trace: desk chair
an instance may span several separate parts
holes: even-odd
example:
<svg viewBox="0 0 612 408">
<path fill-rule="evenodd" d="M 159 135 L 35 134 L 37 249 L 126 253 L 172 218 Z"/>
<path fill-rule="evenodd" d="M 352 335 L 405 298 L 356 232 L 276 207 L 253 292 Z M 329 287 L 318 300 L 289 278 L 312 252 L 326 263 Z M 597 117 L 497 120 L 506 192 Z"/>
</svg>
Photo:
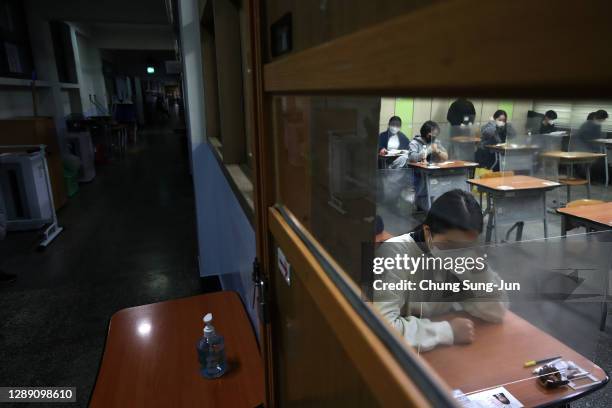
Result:
<svg viewBox="0 0 612 408">
<path fill-rule="evenodd" d="M 558 182 L 563 185 L 565 185 L 567 189 L 566 202 L 567 207 L 571 200 L 571 187 L 576 186 L 583 185 L 587 185 L 587 196 L 590 200 L 590 186 L 588 180 L 579 178 L 571 177 L 565 178 L 559 178 Z M 576 200 L 579 201 L 581 200 Z"/>
</svg>

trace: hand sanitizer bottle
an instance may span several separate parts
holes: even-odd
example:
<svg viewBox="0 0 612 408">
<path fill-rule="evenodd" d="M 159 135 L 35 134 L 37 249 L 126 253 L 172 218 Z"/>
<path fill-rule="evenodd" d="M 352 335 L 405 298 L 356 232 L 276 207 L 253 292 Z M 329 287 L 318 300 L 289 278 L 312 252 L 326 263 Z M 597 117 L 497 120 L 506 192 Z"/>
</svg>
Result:
<svg viewBox="0 0 612 408">
<path fill-rule="evenodd" d="M 198 342 L 197 349 L 200 365 L 200 372 L 203 377 L 211 379 L 221 377 L 226 371 L 227 367 L 224 346 L 224 338 L 216 333 L 214 328 L 211 323 L 213 318 L 212 314 L 209 313 L 204 316 L 203 320 L 205 324 L 204 335 Z"/>
</svg>

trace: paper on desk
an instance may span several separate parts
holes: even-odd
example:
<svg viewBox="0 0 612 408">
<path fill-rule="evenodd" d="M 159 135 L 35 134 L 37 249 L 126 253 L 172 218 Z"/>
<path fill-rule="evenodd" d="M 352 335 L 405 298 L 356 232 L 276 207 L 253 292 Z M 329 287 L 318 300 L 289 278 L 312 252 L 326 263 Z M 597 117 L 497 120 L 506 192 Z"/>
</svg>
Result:
<svg viewBox="0 0 612 408">
<path fill-rule="evenodd" d="M 498 186 L 497 189 L 502 190 L 513 190 L 514 188 L 515 187 L 504 185 L 500 185 L 502 186 Z"/>
<path fill-rule="evenodd" d="M 547 181 L 542 183 L 545 185 L 552 186 L 554 186 L 560 185 L 560 183 L 549 181 Z"/>
<path fill-rule="evenodd" d="M 388 149 L 386 156 L 396 156 L 401 155 L 407 153 L 407 150 L 393 149 L 389 150 Z"/>
<path fill-rule="evenodd" d="M 468 408 L 516 408 L 520 408 L 524 406 L 504 387 L 498 387 L 474 394 L 462 395 L 459 390 L 455 390 L 453 394 L 461 406 Z M 468 404 L 467 406 L 463 400 L 467 399 Z"/>
<path fill-rule="evenodd" d="M 472 166 L 477 165 L 479 164 L 475 162 L 464 162 L 464 165 Z"/>
</svg>

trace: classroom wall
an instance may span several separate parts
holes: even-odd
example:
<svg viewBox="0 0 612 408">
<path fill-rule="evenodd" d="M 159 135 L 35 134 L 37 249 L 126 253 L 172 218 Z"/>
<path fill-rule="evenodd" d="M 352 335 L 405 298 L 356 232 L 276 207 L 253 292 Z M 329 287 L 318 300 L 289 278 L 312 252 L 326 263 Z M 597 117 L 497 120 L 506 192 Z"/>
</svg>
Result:
<svg viewBox="0 0 612 408">
<path fill-rule="evenodd" d="M 26 86 L 0 86 L 0 119 L 4 119 L 21 116 L 33 116 L 33 102 L 31 88 Z M 45 101 L 48 99 L 50 90 L 47 88 L 37 88 L 38 98 L 38 114 L 44 116 L 53 116 L 53 111 Z"/>
<path fill-rule="evenodd" d="M 206 114 L 204 106 L 204 89 L 198 5 L 197 0 L 179 0 L 179 14 L 181 47 L 183 66 L 183 85 L 185 104 L 185 116 L 190 148 L 192 171 L 195 194 L 200 276 L 219 275 L 224 290 L 235 290 L 240 294 L 254 327 L 258 328 L 256 312 L 252 307 L 253 286 L 251 281 L 252 263 L 255 257 L 255 237 L 254 230 L 238 202 L 206 138 Z"/>
<path fill-rule="evenodd" d="M 394 115 L 400 116 L 402 120 L 402 131 L 409 136 L 415 136 L 424 122 L 428 120 L 432 120 L 442 125 L 448 124 L 446 117 L 450 104 L 457 98 L 381 98 L 381 108 L 379 128 L 381 132 L 387 129 L 389 118 Z M 508 112 L 509 120 L 518 131 L 524 129 L 528 111 L 533 108 L 534 102 L 530 100 L 517 100 L 513 101 L 490 99 L 467 98 L 474 104 L 476 112 L 476 123 L 483 124 L 490 119 L 496 110 L 503 109 Z"/>
<path fill-rule="evenodd" d="M 106 107 L 108 99 L 106 92 L 102 67 L 102 62 L 100 49 L 96 47 L 89 34 L 82 31 L 73 25 L 71 29 L 73 32 L 73 43 L 77 72 L 77 76 L 80 87 L 81 104 L 86 115 L 101 115 L 108 112 L 99 109 L 90 100 L 90 95 L 95 96 L 100 105 Z"/>
</svg>

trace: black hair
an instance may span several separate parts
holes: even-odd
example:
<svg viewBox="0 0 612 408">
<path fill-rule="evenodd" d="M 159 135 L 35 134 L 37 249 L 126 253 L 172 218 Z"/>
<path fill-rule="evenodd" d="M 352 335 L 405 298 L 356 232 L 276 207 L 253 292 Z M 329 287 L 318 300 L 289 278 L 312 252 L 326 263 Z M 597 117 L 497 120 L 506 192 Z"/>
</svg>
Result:
<svg viewBox="0 0 612 408">
<path fill-rule="evenodd" d="M 505 110 L 500 110 L 502 109 L 495 111 L 494 115 L 493 113 L 493 118 L 496 119 L 502 115 L 506 117 L 507 120 L 508 118 L 508 116 Z"/>
<path fill-rule="evenodd" d="M 590 112 L 587 116 L 587 120 L 593 120 L 595 116 L 595 112 Z"/>
<path fill-rule="evenodd" d="M 449 230 L 456 229 L 464 231 L 476 231 L 481 234 L 483 227 L 483 217 L 481 207 L 471 193 L 459 189 L 455 189 L 447 192 L 438 197 L 432 204 L 423 223 L 425 225 L 429 226 L 432 234 L 443 233 Z"/>
<path fill-rule="evenodd" d="M 597 120 L 604 120 L 608 118 L 608 113 L 604 110 L 599 110 L 593 113 L 593 118 Z"/>
<path fill-rule="evenodd" d="M 389 124 L 393 121 L 399 121 L 401 125 L 402 119 L 398 116 L 392 116 L 389 120 Z"/>
<path fill-rule="evenodd" d="M 544 116 L 547 118 L 554 120 L 557 119 L 558 115 L 557 114 L 554 110 L 549 110 L 547 111 L 546 111 Z"/>
<path fill-rule="evenodd" d="M 421 137 L 425 137 L 436 129 L 440 129 L 438 124 L 434 121 L 428 120 L 422 126 L 420 130 L 420 133 Z"/>
</svg>

